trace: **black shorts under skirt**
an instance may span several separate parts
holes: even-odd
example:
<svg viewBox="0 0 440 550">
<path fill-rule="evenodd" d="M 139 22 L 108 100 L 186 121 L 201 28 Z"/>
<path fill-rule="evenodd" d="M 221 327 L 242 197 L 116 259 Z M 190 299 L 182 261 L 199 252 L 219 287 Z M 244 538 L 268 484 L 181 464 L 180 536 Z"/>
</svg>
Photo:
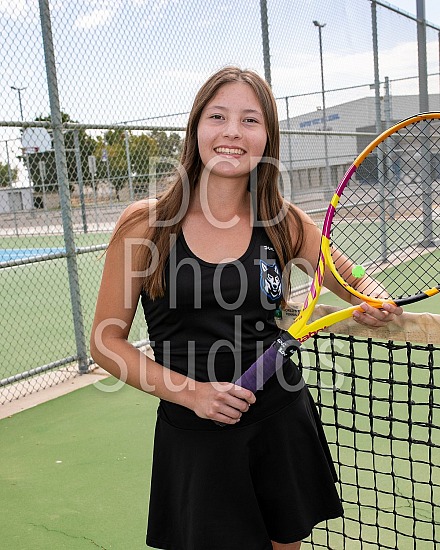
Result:
<svg viewBox="0 0 440 550">
<path fill-rule="evenodd" d="M 156 427 L 147 539 L 147 543 L 150 547 L 168 550 L 272 550 L 271 540 L 285 544 L 306 539 L 314 526 L 322 521 L 341 516 L 343 511 L 335 486 L 336 475 L 316 408 L 308 390 L 305 386 L 290 404 L 270 416 L 253 424 L 234 429 L 206 430 L 192 430 L 176 428 L 159 415 Z"/>
</svg>

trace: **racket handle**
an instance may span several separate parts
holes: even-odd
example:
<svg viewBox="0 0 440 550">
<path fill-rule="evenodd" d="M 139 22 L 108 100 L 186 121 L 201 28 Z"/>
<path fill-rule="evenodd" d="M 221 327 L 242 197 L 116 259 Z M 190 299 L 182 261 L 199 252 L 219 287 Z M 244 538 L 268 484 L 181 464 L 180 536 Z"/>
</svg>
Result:
<svg viewBox="0 0 440 550">
<path fill-rule="evenodd" d="M 300 348 L 301 343 L 290 335 L 287 331 L 283 331 L 267 350 L 233 383 L 255 393 L 262 388 L 269 378 L 271 378 L 279 368 L 283 365 L 284 361 L 292 355 L 295 350 Z M 220 426 L 225 426 L 225 424 L 220 422 L 214 421 Z"/>
</svg>

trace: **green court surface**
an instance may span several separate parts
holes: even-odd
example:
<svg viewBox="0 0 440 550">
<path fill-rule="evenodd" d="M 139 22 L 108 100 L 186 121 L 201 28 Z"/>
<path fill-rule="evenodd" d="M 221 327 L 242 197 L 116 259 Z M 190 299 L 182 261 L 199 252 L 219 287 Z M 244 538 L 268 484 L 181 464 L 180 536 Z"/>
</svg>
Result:
<svg viewBox="0 0 440 550">
<path fill-rule="evenodd" d="M 7 290 L 2 299 L 2 315 L 0 321 L 2 336 L 0 346 L 2 361 L 0 368 L 0 379 L 74 354 L 76 349 L 75 345 L 66 259 L 62 258 L 0 270 L 0 287 Z M 102 252 L 80 254 L 77 258 L 84 318 L 86 329 L 90 329 L 103 263 L 100 259 Z M 46 247 L 56 248 L 65 246 L 62 236 L 34 237 L 8 238 L 0 239 L 0 248 L 23 248 L 28 249 Z M 88 246 L 107 242 L 108 235 L 98 234 L 78 235 L 76 246 Z M 17 346 L 18 334 L 21 339 Z M 29 350 L 25 355 L 23 349 Z"/>
<path fill-rule="evenodd" d="M 0 270 L 0 288 L 7 289 L 2 298 L 2 314 L 0 318 L 0 328 L 2 336 L 0 343 L 0 353 L 2 360 L 0 367 L 0 379 L 76 354 L 66 259 L 62 258 Z M 85 334 L 87 339 L 91 327 L 104 260 L 102 251 L 78 254 L 77 260 Z M 0 239 L 0 248 L 17 248 L 64 247 L 62 236 L 7 238 Z M 77 247 L 108 243 L 109 234 L 82 234 L 75 237 Z M 132 333 L 132 340 L 140 340 L 146 337 L 145 324 L 142 315 L 138 313 L 133 324 Z M 17 334 L 21 340 L 17 346 Z"/>
<path fill-rule="evenodd" d="M 157 400 L 127 386 L 113 393 L 105 393 L 92 385 L 0 421 L 0 447 L 1 451 L 0 488 L 1 499 L 0 530 L 1 547 L 10 550 L 70 550 L 107 549 L 128 550 L 145 549 L 145 538 L 153 430 Z"/>
<path fill-rule="evenodd" d="M 421 313 L 427 312 L 429 313 L 440 314 L 440 293 L 424 300 L 405 306 L 404 310 L 408 312 Z M 338 306 L 342 308 L 348 306 L 345 302 L 330 292 L 326 292 L 320 296 L 319 303 Z"/>
<path fill-rule="evenodd" d="M 371 221 L 365 220 L 348 222 L 343 221 L 336 224 L 332 229 L 332 243 L 355 263 L 361 263 L 367 259 L 374 260 L 380 259 L 383 254 L 382 246 L 386 246 L 388 254 L 397 251 L 404 251 L 411 247 L 417 248 L 424 240 L 425 225 L 422 219 L 409 221 L 387 220 L 383 227 L 379 221 Z M 440 233 L 440 218 L 435 218 L 432 222 L 430 234 L 433 240 L 439 239 Z"/>
</svg>

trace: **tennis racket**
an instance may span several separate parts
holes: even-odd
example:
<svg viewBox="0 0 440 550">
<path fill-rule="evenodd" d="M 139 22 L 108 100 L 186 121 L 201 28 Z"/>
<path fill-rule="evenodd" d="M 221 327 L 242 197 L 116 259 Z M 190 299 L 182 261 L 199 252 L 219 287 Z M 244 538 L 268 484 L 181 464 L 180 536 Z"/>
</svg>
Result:
<svg viewBox="0 0 440 550">
<path fill-rule="evenodd" d="M 318 263 L 309 291 L 301 310 L 288 330 L 282 333 L 267 351 L 234 383 L 255 392 L 260 389 L 300 344 L 321 330 L 349 317 L 361 307 L 355 305 L 328 315 L 308 324 L 320 294 L 326 268 L 330 269 L 337 281 L 352 295 L 376 308 L 380 308 L 387 302 L 402 306 L 428 298 L 440 292 L 440 113 L 425 113 L 403 120 L 382 133 L 359 154 L 340 182 L 330 202 L 324 219 Z"/>
</svg>

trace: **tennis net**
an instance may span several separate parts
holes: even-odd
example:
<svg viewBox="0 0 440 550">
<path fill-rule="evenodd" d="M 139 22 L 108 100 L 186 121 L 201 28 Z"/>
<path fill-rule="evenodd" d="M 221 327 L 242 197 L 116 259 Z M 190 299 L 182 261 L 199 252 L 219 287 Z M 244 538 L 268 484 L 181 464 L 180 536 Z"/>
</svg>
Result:
<svg viewBox="0 0 440 550">
<path fill-rule="evenodd" d="M 300 355 L 300 366 L 319 409 L 338 475 L 339 492 L 344 506 L 344 517 L 318 526 L 304 544 L 304 548 L 339 550 L 396 549 L 434 550 L 440 547 L 440 315 L 406 313 L 383 329 L 368 329 L 350 320 L 331 326 L 332 334 L 321 333 L 305 343 Z M 313 315 L 320 317 L 337 309 L 329 306 L 318 305 Z M 289 308 L 284 322 L 287 328 L 296 312 Z"/>
</svg>

